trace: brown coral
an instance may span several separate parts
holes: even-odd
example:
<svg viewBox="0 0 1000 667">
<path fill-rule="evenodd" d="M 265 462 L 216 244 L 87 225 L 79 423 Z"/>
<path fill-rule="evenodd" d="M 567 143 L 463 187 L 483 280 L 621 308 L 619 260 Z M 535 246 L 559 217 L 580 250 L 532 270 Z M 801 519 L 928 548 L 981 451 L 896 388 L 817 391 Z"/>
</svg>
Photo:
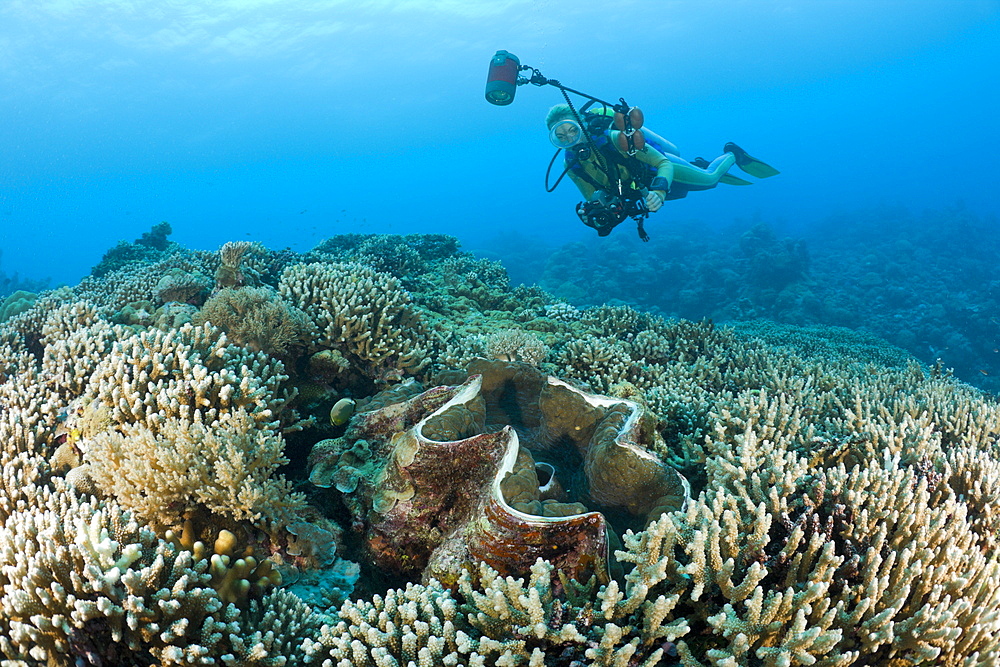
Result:
<svg viewBox="0 0 1000 667">
<path fill-rule="evenodd" d="M 255 351 L 261 351 L 279 358 L 285 357 L 297 348 L 305 349 L 314 331 L 310 321 L 302 311 L 286 302 L 271 288 L 242 287 L 222 289 L 207 300 L 201 310 L 194 316 L 193 323 L 197 325 L 209 322 L 225 331 L 230 341 Z"/>
</svg>

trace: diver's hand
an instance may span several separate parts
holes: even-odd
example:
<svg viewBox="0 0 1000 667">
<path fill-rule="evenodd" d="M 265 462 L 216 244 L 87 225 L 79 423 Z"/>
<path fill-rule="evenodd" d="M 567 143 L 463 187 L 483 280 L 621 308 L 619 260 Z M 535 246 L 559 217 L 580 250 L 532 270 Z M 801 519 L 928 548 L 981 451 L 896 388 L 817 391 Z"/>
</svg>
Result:
<svg viewBox="0 0 1000 667">
<path fill-rule="evenodd" d="M 663 198 L 657 191 L 652 191 L 645 197 L 645 202 L 647 207 L 650 212 L 655 212 L 659 210 L 664 202 Z"/>
</svg>

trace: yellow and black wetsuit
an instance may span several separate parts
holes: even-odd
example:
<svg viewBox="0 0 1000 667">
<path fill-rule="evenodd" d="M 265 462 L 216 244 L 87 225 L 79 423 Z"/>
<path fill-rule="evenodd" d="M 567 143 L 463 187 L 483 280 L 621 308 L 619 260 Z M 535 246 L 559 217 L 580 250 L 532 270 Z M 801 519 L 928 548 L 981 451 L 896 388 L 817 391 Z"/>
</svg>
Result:
<svg viewBox="0 0 1000 667">
<path fill-rule="evenodd" d="M 619 132 L 611 129 L 607 137 L 599 137 L 597 143 L 606 163 L 613 162 L 616 166 L 624 187 L 647 188 L 656 176 L 665 179 L 670 191 L 654 190 L 665 200 L 680 199 L 690 191 L 712 189 L 736 162 L 733 153 L 725 153 L 703 168 L 693 165 L 677 155 L 656 150 L 655 145 L 676 150 L 672 144 L 644 127 L 643 132 L 646 136 L 646 146 L 632 157 L 618 147 L 617 140 Z M 581 161 L 574 152 L 567 151 L 566 158 L 570 176 L 586 200 L 592 200 L 597 190 L 610 190 L 614 187 L 599 165 L 597 156 L 593 154 Z M 614 175 L 614 166 L 608 164 L 609 169 Z"/>
</svg>

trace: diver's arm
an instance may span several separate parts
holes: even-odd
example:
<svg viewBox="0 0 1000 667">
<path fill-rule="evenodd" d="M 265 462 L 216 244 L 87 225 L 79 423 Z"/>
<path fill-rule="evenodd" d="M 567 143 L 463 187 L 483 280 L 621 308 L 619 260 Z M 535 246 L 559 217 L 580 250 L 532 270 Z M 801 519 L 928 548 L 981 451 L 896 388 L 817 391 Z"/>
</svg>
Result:
<svg viewBox="0 0 1000 667">
<path fill-rule="evenodd" d="M 637 151 L 635 156 L 639 161 L 651 166 L 656 169 L 656 176 L 652 179 L 651 186 L 645 200 L 647 208 L 652 212 L 656 212 L 662 205 L 673 181 L 674 171 L 673 163 L 664 155 L 648 144 L 644 149 Z"/>
<path fill-rule="evenodd" d="M 674 171 L 673 163 L 668 158 L 658 151 L 650 146 L 646 146 L 644 149 L 636 152 L 635 157 L 645 164 L 649 165 L 657 170 L 656 178 L 664 178 L 666 185 L 666 190 L 653 190 L 650 192 L 656 192 L 664 199 L 673 181 Z"/>
</svg>

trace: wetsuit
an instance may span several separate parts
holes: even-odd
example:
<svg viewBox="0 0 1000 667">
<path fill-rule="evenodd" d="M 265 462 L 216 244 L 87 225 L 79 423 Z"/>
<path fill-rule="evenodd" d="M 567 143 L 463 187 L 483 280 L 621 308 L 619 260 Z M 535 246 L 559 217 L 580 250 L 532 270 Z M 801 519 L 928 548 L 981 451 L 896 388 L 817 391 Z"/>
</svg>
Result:
<svg viewBox="0 0 1000 667">
<path fill-rule="evenodd" d="M 689 191 L 712 189 L 734 164 L 736 159 L 732 153 L 725 153 L 714 160 L 704 169 L 693 165 L 674 153 L 662 153 L 651 145 L 655 142 L 666 149 L 676 151 L 674 145 L 644 128 L 648 143 L 644 149 L 637 151 L 634 157 L 641 164 L 632 166 L 646 170 L 646 174 L 631 175 L 628 165 L 627 154 L 616 146 L 618 131 L 612 130 L 609 134 L 609 140 L 600 147 L 602 151 L 616 150 L 621 159 L 617 160 L 619 174 L 624 184 L 634 183 L 639 187 L 647 187 L 653 177 L 662 177 L 669 186 L 669 192 L 654 190 L 665 200 L 682 199 Z M 597 190 L 610 190 L 612 185 L 600 168 L 595 155 L 581 161 L 568 153 L 567 158 L 572 166 L 568 174 L 588 202 L 593 199 Z"/>
</svg>

